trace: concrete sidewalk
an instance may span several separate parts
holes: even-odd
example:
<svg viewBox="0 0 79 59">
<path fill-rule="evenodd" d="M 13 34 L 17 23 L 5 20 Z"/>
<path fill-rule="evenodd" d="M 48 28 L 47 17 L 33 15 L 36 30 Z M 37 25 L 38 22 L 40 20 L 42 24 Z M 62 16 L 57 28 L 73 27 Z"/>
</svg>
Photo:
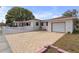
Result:
<svg viewBox="0 0 79 59">
<path fill-rule="evenodd" d="M 0 29 L 0 53 L 11 53 L 12 52 L 6 39 L 3 32 L 1 26 Z"/>
</svg>

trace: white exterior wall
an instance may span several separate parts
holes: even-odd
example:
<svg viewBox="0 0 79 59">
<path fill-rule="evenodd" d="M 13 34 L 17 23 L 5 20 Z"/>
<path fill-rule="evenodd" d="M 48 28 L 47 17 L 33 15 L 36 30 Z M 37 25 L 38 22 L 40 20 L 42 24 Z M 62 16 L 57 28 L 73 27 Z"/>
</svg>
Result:
<svg viewBox="0 0 79 59">
<path fill-rule="evenodd" d="M 51 32 L 51 24 L 53 23 L 49 22 L 48 23 L 48 29 L 47 27 L 48 32 Z"/>
<path fill-rule="evenodd" d="M 31 25 L 33 30 L 39 30 L 40 27 L 40 23 L 39 21 L 30 22 L 33 23 Z M 38 26 L 36 26 L 36 22 L 38 22 L 39 24 Z"/>
<path fill-rule="evenodd" d="M 41 26 L 43 30 L 44 29 L 48 30 L 48 26 L 46 26 L 46 22 L 43 22 L 43 26 Z"/>
<path fill-rule="evenodd" d="M 43 28 L 41 29 L 45 29 L 49 32 L 52 32 L 52 25 L 53 21 L 49 21 L 48 24 L 48 26 L 46 26 L 46 22 L 44 23 L 43 21 L 44 25 L 42 26 L 40 24 L 40 22 L 41 21 L 37 21 L 33 20 L 35 21 L 29 21 L 31 22 L 30 26 L 18 27 L 4 27 L 5 34 L 6 33 L 13 33 L 24 32 L 28 32 L 36 30 L 39 30 L 40 28 L 40 25 L 41 27 Z M 71 32 L 72 33 L 74 28 L 73 27 L 73 20 L 67 20 L 63 21 L 65 22 L 65 30 L 66 34 L 67 32 Z M 36 26 L 36 22 L 38 22 L 39 24 L 38 26 Z"/>
<path fill-rule="evenodd" d="M 71 32 L 72 34 L 73 30 L 73 20 L 66 20 L 65 23 L 65 28 L 64 26 L 65 30 L 66 34 L 67 32 Z M 48 22 L 48 30 L 47 28 L 48 32 L 52 32 L 52 21 Z"/>
<path fill-rule="evenodd" d="M 73 27 L 73 20 L 67 20 L 66 23 L 66 33 L 69 32 L 71 32 L 72 33 L 74 28 Z"/>
<path fill-rule="evenodd" d="M 6 27 L 8 26 L 4 27 L 3 26 L 3 31 L 6 33 L 17 33 L 24 32 L 28 32 L 36 30 L 39 30 L 40 26 L 40 21 L 31 21 L 31 22 L 30 26 L 17 27 Z M 36 22 L 39 22 L 39 25 L 37 26 L 36 27 Z"/>
</svg>

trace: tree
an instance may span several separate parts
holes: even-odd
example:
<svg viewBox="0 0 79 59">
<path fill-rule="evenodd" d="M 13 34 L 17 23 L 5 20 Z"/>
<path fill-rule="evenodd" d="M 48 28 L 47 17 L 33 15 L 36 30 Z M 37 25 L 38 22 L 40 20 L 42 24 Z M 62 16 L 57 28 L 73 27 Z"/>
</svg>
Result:
<svg viewBox="0 0 79 59">
<path fill-rule="evenodd" d="M 77 16 L 78 15 L 78 11 L 75 9 L 73 9 L 72 12 L 73 12 L 73 16 Z"/>
<path fill-rule="evenodd" d="M 31 19 L 35 19 L 35 18 L 31 11 L 28 10 L 20 7 L 14 7 L 8 11 L 6 17 L 5 15 L 6 20 L 6 24 L 12 24 L 14 20 L 15 21 L 24 21 L 25 20 L 26 21 Z"/>
<path fill-rule="evenodd" d="M 68 10 L 62 14 L 64 15 L 62 16 L 72 17 L 73 16 L 77 16 L 78 15 L 78 11 L 75 9 L 71 10 Z"/>
</svg>

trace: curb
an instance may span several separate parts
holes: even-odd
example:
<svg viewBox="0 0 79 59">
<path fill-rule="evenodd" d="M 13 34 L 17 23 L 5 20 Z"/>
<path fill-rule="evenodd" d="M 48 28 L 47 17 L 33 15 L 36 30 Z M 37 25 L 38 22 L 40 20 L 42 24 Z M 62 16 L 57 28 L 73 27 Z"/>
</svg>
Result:
<svg viewBox="0 0 79 59">
<path fill-rule="evenodd" d="M 46 52 L 49 47 L 56 49 L 58 52 L 59 53 L 69 53 L 69 52 L 57 47 L 52 45 L 46 45 L 48 46 L 44 46 L 44 47 L 39 49 L 36 53 L 45 53 L 45 50 Z"/>
<path fill-rule="evenodd" d="M 35 53 L 43 53 L 48 49 L 44 47 L 42 48 L 41 48 Z"/>
</svg>

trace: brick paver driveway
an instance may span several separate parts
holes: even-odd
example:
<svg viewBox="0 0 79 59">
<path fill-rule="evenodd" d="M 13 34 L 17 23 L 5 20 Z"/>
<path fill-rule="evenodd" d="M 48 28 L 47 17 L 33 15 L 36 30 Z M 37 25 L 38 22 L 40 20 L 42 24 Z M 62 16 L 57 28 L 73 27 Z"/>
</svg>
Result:
<svg viewBox="0 0 79 59">
<path fill-rule="evenodd" d="M 49 32 L 41 31 L 37 31 L 35 32 L 29 32 L 25 33 L 13 34 L 9 35 L 11 34 L 7 35 L 6 36 L 6 37 L 13 52 L 35 52 L 41 48 L 46 45 L 52 44 L 58 40 L 58 39 L 64 35 L 64 33 L 59 33 Z"/>
</svg>

